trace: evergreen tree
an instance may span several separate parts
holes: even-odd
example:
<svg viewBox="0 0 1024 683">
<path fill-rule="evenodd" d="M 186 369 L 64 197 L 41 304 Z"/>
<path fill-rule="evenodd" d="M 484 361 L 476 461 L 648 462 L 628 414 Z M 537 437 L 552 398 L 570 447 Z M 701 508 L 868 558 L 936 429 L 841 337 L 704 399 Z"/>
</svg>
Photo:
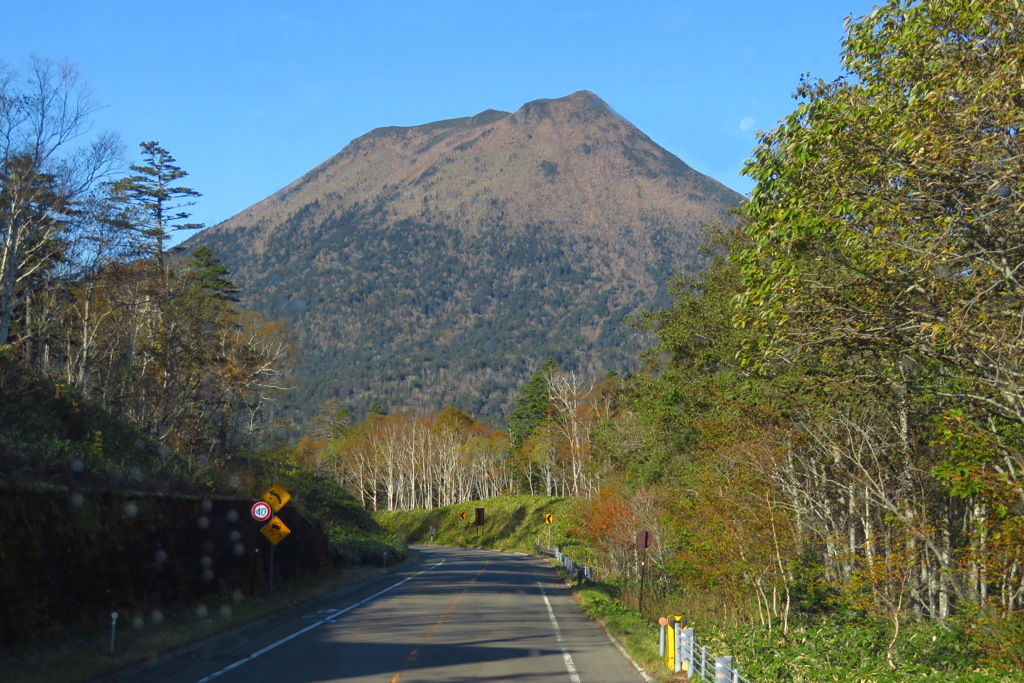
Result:
<svg viewBox="0 0 1024 683">
<path fill-rule="evenodd" d="M 508 418 L 508 430 L 510 441 L 510 451 L 515 452 L 551 414 L 552 410 L 547 383 L 552 373 L 558 370 L 558 364 L 550 356 L 542 366 L 520 390 L 520 397 Z"/>
<path fill-rule="evenodd" d="M 317 413 L 308 421 L 308 429 L 309 435 L 316 439 L 328 440 L 344 438 L 353 427 L 353 420 L 350 408 L 343 406 L 337 398 L 331 397 L 319 406 Z"/>
<path fill-rule="evenodd" d="M 235 284 L 226 278 L 229 271 L 214 254 L 213 249 L 206 245 L 197 247 L 193 252 L 191 267 L 188 274 L 188 280 L 202 288 L 205 293 L 222 302 L 238 302 L 237 294 L 241 291 Z"/>
<path fill-rule="evenodd" d="M 200 229 L 205 226 L 199 223 L 183 223 L 191 214 L 183 209 L 194 204 L 189 198 L 201 196 L 199 192 L 188 187 L 173 185 L 176 181 L 186 176 L 187 172 L 175 165 L 176 160 L 156 142 L 142 142 L 141 146 L 144 164 L 129 167 L 137 174 L 120 180 L 114 187 L 120 198 L 134 208 L 138 232 L 142 238 L 141 251 L 154 256 L 163 271 L 166 244 L 173 232 Z"/>
</svg>

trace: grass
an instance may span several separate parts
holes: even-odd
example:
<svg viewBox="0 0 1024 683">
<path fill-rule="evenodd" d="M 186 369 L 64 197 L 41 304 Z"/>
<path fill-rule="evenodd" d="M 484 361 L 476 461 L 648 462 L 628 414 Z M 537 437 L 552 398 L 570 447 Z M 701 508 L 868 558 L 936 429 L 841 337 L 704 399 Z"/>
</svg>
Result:
<svg viewBox="0 0 1024 683">
<path fill-rule="evenodd" d="M 552 544 L 562 546 L 565 552 L 571 552 L 571 548 L 583 548 L 569 531 L 578 521 L 576 510 L 579 502 L 571 499 L 524 495 L 508 495 L 481 501 L 477 501 L 426 510 L 382 511 L 374 513 L 375 520 L 385 529 L 408 543 L 434 543 L 459 547 L 487 548 L 506 551 L 531 552 L 538 538 L 547 546 L 549 533 Z M 477 507 L 484 509 L 484 526 L 475 525 Z M 552 514 L 553 524 L 545 524 L 545 517 Z M 430 531 L 433 527 L 435 531 L 432 540 Z"/>
<path fill-rule="evenodd" d="M 4 673 L 4 680 L 16 683 L 71 683 L 90 680 L 161 656 L 191 643 L 232 629 L 393 570 L 385 567 L 364 566 L 330 571 L 318 575 L 295 580 L 280 586 L 271 594 L 252 596 L 235 595 L 149 615 L 149 619 L 132 622 L 119 618 L 113 656 L 110 652 L 111 627 L 109 623 L 77 631 L 54 640 L 21 647 L 17 651 L 0 650 L 0 668 Z M 402 564 L 416 561 L 414 557 Z"/>
<path fill-rule="evenodd" d="M 573 586 L 574 594 L 582 610 L 616 640 L 637 664 L 651 677 L 659 681 L 676 680 L 665 665 L 664 660 L 659 653 L 659 626 L 637 612 L 626 607 L 618 600 L 614 590 L 609 584 L 599 582 L 593 585 Z"/>
</svg>

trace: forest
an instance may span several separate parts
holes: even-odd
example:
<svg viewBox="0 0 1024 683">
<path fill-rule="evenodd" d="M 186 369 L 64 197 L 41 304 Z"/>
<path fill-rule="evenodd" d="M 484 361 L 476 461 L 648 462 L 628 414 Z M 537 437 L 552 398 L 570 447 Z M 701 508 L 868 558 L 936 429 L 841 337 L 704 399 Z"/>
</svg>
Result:
<svg viewBox="0 0 1024 683">
<path fill-rule="evenodd" d="M 186 221 L 197 191 L 176 183 L 187 174 L 157 141 L 140 144 L 141 160 L 120 174 L 126 154 L 118 138 L 108 133 L 86 140 L 95 104 L 74 66 L 34 57 L 28 74 L 1 73 L 0 148 L 0 358 L 48 378 L 137 425 L 143 434 L 186 456 L 196 473 L 225 458 L 230 450 L 254 443 L 266 399 L 280 388 L 291 349 L 284 327 L 235 308 L 237 289 L 225 276 L 226 270 L 209 248 L 198 248 L 187 257 L 168 247 L 173 234 L 203 227 Z"/>
<path fill-rule="evenodd" d="M 176 184 L 184 173 L 157 143 L 144 143 L 129 176 L 114 178 L 119 145 L 103 135 L 79 149 L 90 106 L 66 66 L 37 59 L 26 90 L 1 79 L 0 195 L 0 363 L 25 368 L 128 421 L 178 457 L 195 480 L 214 479 L 237 454 L 261 449 L 343 486 L 369 510 L 428 508 L 512 493 L 573 497 L 587 501 L 578 534 L 604 576 L 630 595 L 640 571 L 634 536 L 641 527 L 653 533 L 650 612 L 680 602 L 706 622 L 768 634 L 766 649 L 830 633 L 825 649 L 866 629 L 876 634 L 877 658 L 893 676 L 917 674 L 905 645 L 920 636 L 918 649 L 969 670 L 1024 674 L 1024 243 L 1024 162 L 1019 135 L 1024 116 L 1020 65 L 1024 63 L 1024 5 L 1004 0 L 891 1 L 850 23 L 842 49 L 843 79 L 801 81 L 793 113 L 760 137 L 743 172 L 757 183 L 733 225 L 708 226 L 706 269 L 671 280 L 672 303 L 631 319 L 632 333 L 656 340 L 624 373 L 591 378 L 549 361 L 536 368 L 499 431 L 453 405 L 442 410 L 370 408 L 364 419 L 333 398 L 304 424 L 302 441 L 287 444 L 271 437 L 273 397 L 289 388 L 290 331 L 239 309 L 230 275 L 208 247 L 183 255 L 166 248 L 171 233 L 189 229 L 187 207 L 198 192 Z M 372 353 L 356 359 L 366 372 L 383 372 Z M 467 331 L 457 348 L 484 343 Z M 779 668 L 763 680 L 797 680 Z M 497 305 L 482 288 L 480 305 Z"/>
</svg>

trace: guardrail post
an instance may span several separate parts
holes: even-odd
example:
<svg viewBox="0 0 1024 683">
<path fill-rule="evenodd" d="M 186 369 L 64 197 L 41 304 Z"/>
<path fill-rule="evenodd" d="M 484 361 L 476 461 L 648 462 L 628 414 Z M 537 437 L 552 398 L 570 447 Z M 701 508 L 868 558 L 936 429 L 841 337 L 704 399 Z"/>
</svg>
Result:
<svg viewBox="0 0 1024 683">
<path fill-rule="evenodd" d="M 716 683 L 720 681 L 724 683 L 733 683 L 734 678 L 733 673 L 733 656 L 723 656 L 716 658 L 715 666 L 715 677 Z"/>
<path fill-rule="evenodd" d="M 661 641 L 665 642 L 660 655 L 664 658 L 666 667 L 676 673 L 681 672 L 680 641 L 680 633 L 687 622 L 682 616 L 670 616 L 659 619 L 659 622 L 662 626 L 664 636 Z"/>
<path fill-rule="evenodd" d="M 659 657 L 665 658 L 666 654 L 666 633 L 668 626 L 668 619 L 662 616 L 659 620 L 660 629 L 659 630 Z"/>
<path fill-rule="evenodd" d="M 674 642 L 674 662 L 673 673 L 679 673 L 683 670 L 682 665 L 683 658 L 682 655 L 682 642 L 683 620 L 679 617 L 674 624 L 673 632 Z"/>
<path fill-rule="evenodd" d="M 680 629 L 680 645 L 679 649 L 682 666 L 682 671 L 686 671 L 688 678 L 694 670 L 694 630 L 691 626 L 690 628 Z"/>
</svg>

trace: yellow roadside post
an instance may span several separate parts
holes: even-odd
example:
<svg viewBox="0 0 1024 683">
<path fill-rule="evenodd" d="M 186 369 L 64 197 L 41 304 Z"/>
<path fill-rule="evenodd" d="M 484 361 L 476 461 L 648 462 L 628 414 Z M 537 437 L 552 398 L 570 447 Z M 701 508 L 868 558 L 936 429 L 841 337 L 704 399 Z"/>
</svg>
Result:
<svg viewBox="0 0 1024 683">
<path fill-rule="evenodd" d="M 678 639 L 677 634 L 678 630 L 686 626 L 686 621 L 683 616 L 673 615 L 659 619 L 659 622 L 662 626 L 664 634 L 665 646 L 663 651 L 665 656 L 665 664 L 673 672 L 684 671 L 689 667 L 684 666 L 677 668 L 676 646 Z"/>
</svg>

